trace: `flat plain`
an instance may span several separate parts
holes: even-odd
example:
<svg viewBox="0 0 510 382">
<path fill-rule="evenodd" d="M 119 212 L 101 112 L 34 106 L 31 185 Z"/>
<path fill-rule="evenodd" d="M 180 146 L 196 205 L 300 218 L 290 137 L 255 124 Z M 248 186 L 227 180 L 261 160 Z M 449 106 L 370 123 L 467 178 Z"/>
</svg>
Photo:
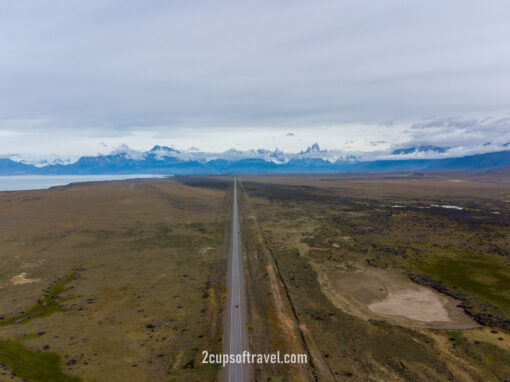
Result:
<svg viewBox="0 0 510 382">
<path fill-rule="evenodd" d="M 0 380 L 55 381 L 130 381 L 213 380 L 218 373 L 218 367 L 199 364 L 201 348 L 216 352 L 221 348 L 222 312 L 225 297 L 224 280 L 226 231 L 230 220 L 230 202 L 225 199 L 225 191 L 187 187 L 170 179 L 150 180 L 140 179 L 115 182 L 85 183 L 43 190 L 0 193 L 0 362 L 5 366 L 0 372 Z"/>
<path fill-rule="evenodd" d="M 252 367 L 253 381 L 506 381 L 510 373 L 510 174 L 505 170 L 480 173 L 307 175 L 271 176 L 238 176 L 238 197 L 245 278 L 249 346 L 252 353 L 307 353 L 308 364 L 263 364 Z M 201 351 L 222 352 L 233 177 L 203 177 L 199 176 L 76 184 L 44 190 L 0 193 L 0 364 L 0 381 L 216 381 L 221 379 L 221 367 L 201 364 Z"/>
<path fill-rule="evenodd" d="M 258 311 L 260 328 L 254 328 L 288 349 L 300 349 L 310 354 L 311 361 L 306 379 L 341 381 L 404 380 L 421 381 L 506 381 L 510 373 L 510 178 L 506 170 L 468 174 L 414 174 L 275 176 L 243 177 L 245 223 L 247 242 L 248 272 L 267 282 L 267 293 L 278 286 L 284 296 L 274 298 L 275 304 L 263 303 L 264 292 L 253 293 L 253 310 Z M 269 367 L 259 370 L 259 380 L 278 377 L 294 381 L 304 374 L 299 370 Z M 280 298 L 289 306 L 279 312 Z M 279 314 L 281 319 L 266 319 Z"/>
</svg>

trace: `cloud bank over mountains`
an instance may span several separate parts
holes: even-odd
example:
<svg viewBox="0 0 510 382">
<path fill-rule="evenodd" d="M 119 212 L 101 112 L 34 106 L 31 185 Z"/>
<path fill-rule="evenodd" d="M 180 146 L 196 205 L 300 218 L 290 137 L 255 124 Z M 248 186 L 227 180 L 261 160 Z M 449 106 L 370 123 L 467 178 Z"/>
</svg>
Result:
<svg viewBox="0 0 510 382">
<path fill-rule="evenodd" d="M 252 173 L 313 173 L 385 171 L 472 171 L 510 167 L 510 150 L 500 151 L 461 157 L 430 159 L 409 157 L 416 154 L 433 153 L 445 154 L 449 149 L 435 146 L 421 146 L 395 150 L 388 159 L 365 159 L 351 155 L 338 155 L 342 153 L 321 150 L 317 143 L 298 153 L 286 153 L 277 149 L 272 151 L 263 149 L 242 151 L 233 149 L 220 153 L 205 153 L 195 150 L 180 151 L 166 146 L 154 146 L 151 150 L 144 152 L 137 151 L 123 145 L 109 155 L 85 156 L 72 163 L 44 163 L 32 164 L 14 161 L 10 159 L 0 159 L 0 175 L 90 175 L 113 174 L 155 174 L 178 175 Z"/>
<path fill-rule="evenodd" d="M 298 160 L 319 160 L 330 163 L 347 162 L 360 162 L 392 160 L 440 159 L 466 157 L 470 155 L 497 152 L 510 150 L 510 141 L 495 143 L 487 142 L 481 145 L 451 147 L 447 146 L 439 146 L 428 144 L 418 144 L 414 146 L 402 146 L 394 147 L 388 150 L 375 150 L 370 152 L 334 150 L 321 149 L 319 144 L 315 143 L 298 152 L 286 152 L 277 148 L 273 150 L 263 149 L 253 149 L 245 150 L 229 149 L 219 153 L 201 151 L 195 148 L 187 149 L 177 149 L 172 147 L 157 145 L 146 151 L 136 150 L 123 143 L 106 154 L 100 154 L 87 158 L 118 158 L 133 162 L 137 162 L 150 160 L 155 163 L 176 160 L 182 162 L 191 162 L 206 163 L 211 161 L 222 160 L 233 162 L 254 159 L 279 165 Z M 55 156 L 40 160 L 18 154 L 5 157 L 12 161 L 41 168 L 51 165 L 67 165 L 75 163 L 85 158 L 72 159 Z"/>
<path fill-rule="evenodd" d="M 285 163 L 292 159 L 307 158 L 319 158 L 331 162 L 339 160 L 356 160 L 360 161 L 402 159 L 432 159 L 451 158 L 506 150 L 510 150 L 510 117 L 499 117 L 469 118 L 450 117 L 426 120 L 404 128 L 400 127 L 398 136 L 373 141 L 368 139 L 344 141 L 336 138 L 333 133 L 328 141 L 328 133 L 319 129 L 310 131 L 305 134 L 298 129 L 293 132 L 288 132 L 276 139 L 268 140 L 274 144 L 273 148 L 230 148 L 220 151 L 198 149 L 204 141 L 207 141 L 207 137 L 192 137 L 190 148 L 183 148 L 176 145 L 171 146 L 155 144 L 152 149 L 131 148 L 129 144 L 109 145 L 103 142 L 96 153 L 91 155 L 121 155 L 133 160 L 143 160 L 148 154 L 155 155 L 156 160 L 172 156 L 185 161 L 191 160 L 206 161 L 217 159 L 235 160 L 255 158 L 278 163 Z M 75 162 L 84 155 L 67 156 L 63 153 L 43 154 L 31 153 L 28 149 L 19 152 L 4 154 L 0 156 L 22 163 L 33 164 L 40 167 L 50 164 L 67 164 Z M 311 144 L 302 143 L 304 137 L 313 137 L 316 133 L 328 146 L 327 150 L 318 142 Z M 289 140 L 296 140 L 292 147 L 301 146 L 296 150 L 279 149 L 278 144 L 286 145 Z M 155 141 L 153 136 L 147 143 Z"/>
</svg>

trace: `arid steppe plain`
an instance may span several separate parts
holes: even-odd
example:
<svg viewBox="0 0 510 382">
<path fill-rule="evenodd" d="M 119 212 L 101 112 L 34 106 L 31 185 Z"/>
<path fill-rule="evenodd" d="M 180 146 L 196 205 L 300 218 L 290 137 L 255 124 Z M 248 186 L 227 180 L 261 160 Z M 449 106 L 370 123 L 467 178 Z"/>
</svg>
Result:
<svg viewBox="0 0 510 382">
<path fill-rule="evenodd" d="M 344 175 L 238 176 L 238 197 L 243 244 L 250 350 L 254 353 L 308 353 L 308 365 L 256 365 L 251 372 L 255 381 L 506 381 L 510 374 L 510 174 L 507 170 L 478 173 Z M 0 358 L 0 381 L 213 381 L 221 379 L 221 367 L 201 364 L 201 351 L 221 352 L 226 298 L 226 274 L 233 187 L 233 177 L 186 177 L 169 179 L 146 179 L 76 184 L 44 190 L 0 193 Z"/>
</svg>

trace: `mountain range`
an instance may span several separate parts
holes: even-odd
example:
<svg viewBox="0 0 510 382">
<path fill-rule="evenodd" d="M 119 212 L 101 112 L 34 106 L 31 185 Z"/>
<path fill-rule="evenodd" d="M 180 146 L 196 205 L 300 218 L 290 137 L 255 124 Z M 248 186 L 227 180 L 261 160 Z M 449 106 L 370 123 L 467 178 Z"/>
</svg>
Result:
<svg viewBox="0 0 510 382">
<path fill-rule="evenodd" d="M 433 146 L 423 146 L 404 148 L 393 151 L 389 159 L 364 160 L 357 156 L 335 151 L 322 150 L 317 143 L 298 153 L 286 153 L 277 149 L 273 151 L 263 149 L 242 151 L 232 149 L 220 154 L 204 153 L 195 149 L 183 151 L 164 146 L 154 146 L 151 150 L 144 152 L 133 150 L 126 146 L 122 146 L 107 155 L 85 156 L 72 163 L 60 160 L 56 162 L 28 163 L 10 158 L 0 158 L 0 175 L 86 175 L 109 174 L 160 174 L 179 175 L 202 174 L 255 173 L 302 173 L 325 172 L 430 171 L 470 171 L 494 169 L 510 166 L 510 150 L 456 157 L 420 159 L 410 158 L 407 154 L 428 152 L 443 153 L 449 148 Z"/>
</svg>

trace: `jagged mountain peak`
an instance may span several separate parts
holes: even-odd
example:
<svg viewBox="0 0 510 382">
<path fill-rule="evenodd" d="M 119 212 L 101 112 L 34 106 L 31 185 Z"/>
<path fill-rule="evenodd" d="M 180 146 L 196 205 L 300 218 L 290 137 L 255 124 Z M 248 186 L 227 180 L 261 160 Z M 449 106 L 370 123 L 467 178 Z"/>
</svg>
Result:
<svg viewBox="0 0 510 382">
<path fill-rule="evenodd" d="M 319 153 L 325 153 L 328 151 L 326 150 L 321 150 L 319 144 L 315 142 L 312 146 L 308 146 L 306 150 L 305 151 L 301 151 L 300 154 L 304 154 Z"/>
<path fill-rule="evenodd" d="M 171 147 L 165 146 L 156 145 L 149 151 L 152 152 L 157 152 L 162 151 L 176 153 L 180 153 L 180 151 L 175 149 Z"/>
<path fill-rule="evenodd" d="M 238 172 L 243 173 L 296 173 L 352 171 L 426 171 L 439 170 L 458 171 L 465 170 L 469 171 L 510 166 L 510 150 L 445 158 L 408 158 L 404 156 L 400 159 L 388 158 L 368 160 L 337 151 L 331 151 L 327 153 L 316 146 L 315 150 L 311 146 L 307 153 L 285 153 L 277 148 L 273 151 L 265 150 L 231 150 L 221 153 L 206 153 L 189 150 L 177 152 L 177 150 L 170 151 L 160 148 L 144 152 L 134 150 L 124 145 L 119 147 L 109 155 L 102 155 L 82 157 L 76 162 L 65 164 L 44 162 L 40 167 L 9 159 L 0 159 L 0 175 L 30 174 L 52 175 L 61 174 L 124 174 L 128 173 L 163 174 L 217 174 Z"/>
</svg>

